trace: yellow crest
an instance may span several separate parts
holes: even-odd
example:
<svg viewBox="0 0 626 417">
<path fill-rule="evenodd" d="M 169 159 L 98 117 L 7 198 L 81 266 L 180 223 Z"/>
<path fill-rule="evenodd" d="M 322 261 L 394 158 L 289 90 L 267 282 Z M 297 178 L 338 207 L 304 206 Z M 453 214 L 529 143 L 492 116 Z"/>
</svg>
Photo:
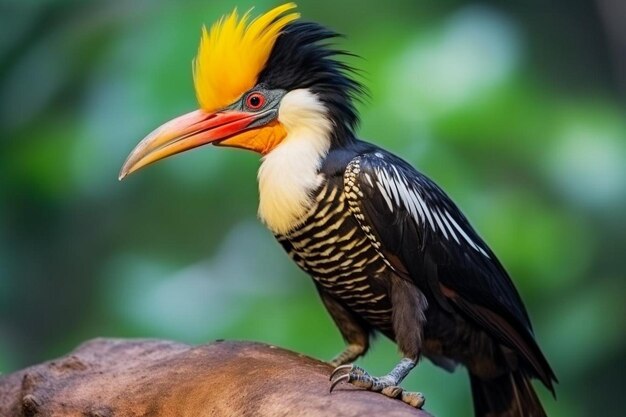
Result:
<svg viewBox="0 0 626 417">
<path fill-rule="evenodd" d="M 210 112 L 218 110 L 232 104 L 245 92 L 256 84 L 258 76 L 266 64 L 274 44 L 282 29 L 289 23 L 299 18 L 299 13 L 285 13 L 297 7 L 294 3 L 288 3 L 277 7 L 249 22 L 251 9 L 239 18 L 236 8 L 230 15 L 223 17 L 211 27 L 210 32 L 203 26 L 198 54 L 194 62 L 194 81 L 197 98 L 202 109 Z"/>
</svg>

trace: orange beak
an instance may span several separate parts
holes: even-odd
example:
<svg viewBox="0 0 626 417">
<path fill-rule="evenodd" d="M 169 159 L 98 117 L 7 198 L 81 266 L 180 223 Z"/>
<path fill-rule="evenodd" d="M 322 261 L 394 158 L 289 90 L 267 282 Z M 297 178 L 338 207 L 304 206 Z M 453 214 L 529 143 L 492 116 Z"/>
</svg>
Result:
<svg viewBox="0 0 626 417">
<path fill-rule="evenodd" d="M 201 110 L 197 110 L 174 119 L 159 127 L 142 140 L 129 155 L 120 172 L 119 179 L 121 180 L 131 173 L 147 165 L 172 155 L 210 143 L 249 149 L 264 153 L 271 148 L 284 137 L 284 131 L 278 122 L 273 121 L 263 126 L 251 127 L 254 121 L 261 118 L 264 114 L 227 110 L 214 113 L 208 113 Z"/>
</svg>

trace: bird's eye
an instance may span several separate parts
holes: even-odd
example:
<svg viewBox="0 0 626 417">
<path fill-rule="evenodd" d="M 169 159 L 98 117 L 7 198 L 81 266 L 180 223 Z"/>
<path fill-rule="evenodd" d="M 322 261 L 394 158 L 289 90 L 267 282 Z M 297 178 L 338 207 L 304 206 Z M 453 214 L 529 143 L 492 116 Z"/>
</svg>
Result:
<svg viewBox="0 0 626 417">
<path fill-rule="evenodd" d="M 264 105 L 266 100 L 264 95 L 258 92 L 256 92 L 247 96 L 246 101 L 246 105 L 249 109 L 256 110 L 261 109 Z"/>
</svg>

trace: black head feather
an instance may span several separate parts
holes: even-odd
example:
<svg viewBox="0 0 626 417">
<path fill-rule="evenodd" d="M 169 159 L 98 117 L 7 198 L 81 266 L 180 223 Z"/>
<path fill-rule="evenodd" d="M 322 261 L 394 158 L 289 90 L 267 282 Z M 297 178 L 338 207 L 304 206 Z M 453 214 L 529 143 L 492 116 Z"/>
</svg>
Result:
<svg viewBox="0 0 626 417">
<path fill-rule="evenodd" d="M 364 86 L 352 77 L 355 73 L 355 69 L 345 63 L 338 60 L 338 56 L 348 56 L 353 54 L 333 48 L 331 41 L 340 35 L 316 23 L 302 22 L 288 24 L 276 41 L 265 68 L 259 76 L 259 83 L 263 83 L 272 88 L 279 88 L 289 91 L 300 88 L 307 88 L 317 95 L 328 108 L 330 117 L 335 126 L 332 139 L 335 145 L 345 145 L 354 141 L 354 130 L 360 121 L 353 101 L 366 93 Z"/>
</svg>

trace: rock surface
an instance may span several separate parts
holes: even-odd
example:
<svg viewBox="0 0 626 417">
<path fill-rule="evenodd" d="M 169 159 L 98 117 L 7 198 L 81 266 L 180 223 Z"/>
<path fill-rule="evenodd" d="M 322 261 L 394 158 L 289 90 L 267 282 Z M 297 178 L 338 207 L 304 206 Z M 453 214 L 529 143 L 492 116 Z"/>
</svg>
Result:
<svg viewBox="0 0 626 417">
<path fill-rule="evenodd" d="M 245 416 L 332 416 L 345 417 L 349 416 L 432 417 L 426 412 L 412 408 L 398 400 L 343 384 L 329 394 L 329 375 L 332 369 L 328 364 L 279 348 L 258 343 L 244 342 L 219 342 L 198 346 L 192 346 L 168 341 L 139 340 L 95 339 L 80 346 L 67 356 L 0 377 L 0 417 L 65 416 L 69 417 L 160 416 L 166 417 Z"/>
</svg>

